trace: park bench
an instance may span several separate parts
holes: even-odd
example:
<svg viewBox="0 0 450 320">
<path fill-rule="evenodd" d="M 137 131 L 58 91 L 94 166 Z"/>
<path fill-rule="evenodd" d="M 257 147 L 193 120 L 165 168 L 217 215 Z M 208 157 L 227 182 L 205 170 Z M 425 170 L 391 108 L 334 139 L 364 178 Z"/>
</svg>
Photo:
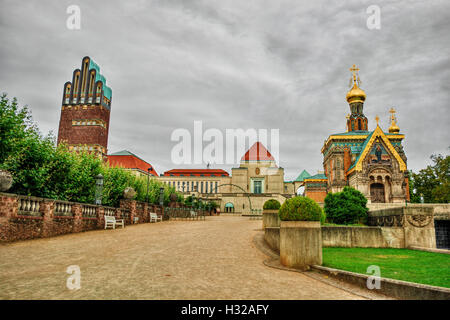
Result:
<svg viewBox="0 0 450 320">
<path fill-rule="evenodd" d="M 105 229 L 107 229 L 107 227 L 112 227 L 114 230 L 116 226 L 117 225 L 122 226 L 123 229 L 124 227 L 124 219 L 117 219 L 113 216 L 104 216 L 105 222 Z"/>
<path fill-rule="evenodd" d="M 158 214 L 150 212 L 150 222 L 155 222 L 159 221 L 157 220 L 162 221 L 162 217 L 157 215 Z"/>
</svg>

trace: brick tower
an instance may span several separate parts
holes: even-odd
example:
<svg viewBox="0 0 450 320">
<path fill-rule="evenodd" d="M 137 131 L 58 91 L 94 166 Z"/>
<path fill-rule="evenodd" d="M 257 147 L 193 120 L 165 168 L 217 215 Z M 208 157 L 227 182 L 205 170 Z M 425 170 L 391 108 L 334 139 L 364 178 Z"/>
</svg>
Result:
<svg viewBox="0 0 450 320">
<path fill-rule="evenodd" d="M 107 154 L 107 148 L 111 103 L 112 91 L 106 84 L 106 79 L 101 75 L 99 66 L 89 57 L 83 57 L 81 69 L 74 70 L 72 82 L 69 81 L 65 83 L 64 88 L 60 121 L 58 135 L 58 144 L 65 142 L 71 151 L 85 151 L 94 153 L 105 158 Z"/>
</svg>

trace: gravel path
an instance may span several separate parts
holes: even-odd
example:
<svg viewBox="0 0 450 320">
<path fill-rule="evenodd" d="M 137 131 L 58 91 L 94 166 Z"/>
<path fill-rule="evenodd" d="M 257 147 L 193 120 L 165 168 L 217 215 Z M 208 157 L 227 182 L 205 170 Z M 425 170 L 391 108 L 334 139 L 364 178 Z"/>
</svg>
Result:
<svg viewBox="0 0 450 320">
<path fill-rule="evenodd" d="M 250 220 L 244 217 L 221 216 L 217 217 L 207 217 L 205 221 L 174 221 L 128 226 L 124 229 L 94 231 L 51 238 L 0 245 L 0 299 L 361 299 L 362 297 L 299 273 L 275 269 L 262 264 L 267 256 L 256 248 L 252 238 L 260 232 L 261 220 Z M 69 275 L 65 271 L 69 265 L 79 265 L 81 272 L 81 288 L 77 290 L 67 290 L 66 282 Z"/>
</svg>

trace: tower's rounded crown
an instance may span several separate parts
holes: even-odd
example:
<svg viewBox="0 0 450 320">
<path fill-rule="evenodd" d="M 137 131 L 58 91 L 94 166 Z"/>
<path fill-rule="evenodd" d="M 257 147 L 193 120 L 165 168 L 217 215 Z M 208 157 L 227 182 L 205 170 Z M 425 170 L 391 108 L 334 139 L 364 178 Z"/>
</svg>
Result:
<svg viewBox="0 0 450 320">
<path fill-rule="evenodd" d="M 366 96 L 365 92 L 362 89 L 361 90 L 355 82 L 354 84 L 350 91 L 347 93 L 346 98 L 346 99 L 349 104 L 353 103 L 358 102 L 364 103 Z"/>
</svg>

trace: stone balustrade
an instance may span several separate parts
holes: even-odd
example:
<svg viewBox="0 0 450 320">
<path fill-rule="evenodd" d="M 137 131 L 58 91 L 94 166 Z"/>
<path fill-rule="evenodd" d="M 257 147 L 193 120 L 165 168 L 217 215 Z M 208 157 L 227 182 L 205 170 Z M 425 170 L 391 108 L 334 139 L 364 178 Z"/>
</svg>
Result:
<svg viewBox="0 0 450 320">
<path fill-rule="evenodd" d="M 70 202 L 60 201 L 55 201 L 54 212 L 54 216 L 71 216 L 73 215 L 72 210 L 72 205 Z"/>
<path fill-rule="evenodd" d="M 29 197 L 20 196 L 18 199 L 18 211 L 20 215 L 41 216 L 40 207 L 40 203 L 42 199 L 39 198 Z"/>
<path fill-rule="evenodd" d="M 104 227 L 104 215 L 125 219 L 125 225 L 149 222 L 149 212 L 155 212 L 160 215 L 163 211 L 160 206 L 131 200 L 121 200 L 119 208 L 80 203 L 3 193 L 0 193 L 0 242 L 8 242 L 38 238 L 50 237 L 64 234 L 103 229 Z"/>
</svg>

